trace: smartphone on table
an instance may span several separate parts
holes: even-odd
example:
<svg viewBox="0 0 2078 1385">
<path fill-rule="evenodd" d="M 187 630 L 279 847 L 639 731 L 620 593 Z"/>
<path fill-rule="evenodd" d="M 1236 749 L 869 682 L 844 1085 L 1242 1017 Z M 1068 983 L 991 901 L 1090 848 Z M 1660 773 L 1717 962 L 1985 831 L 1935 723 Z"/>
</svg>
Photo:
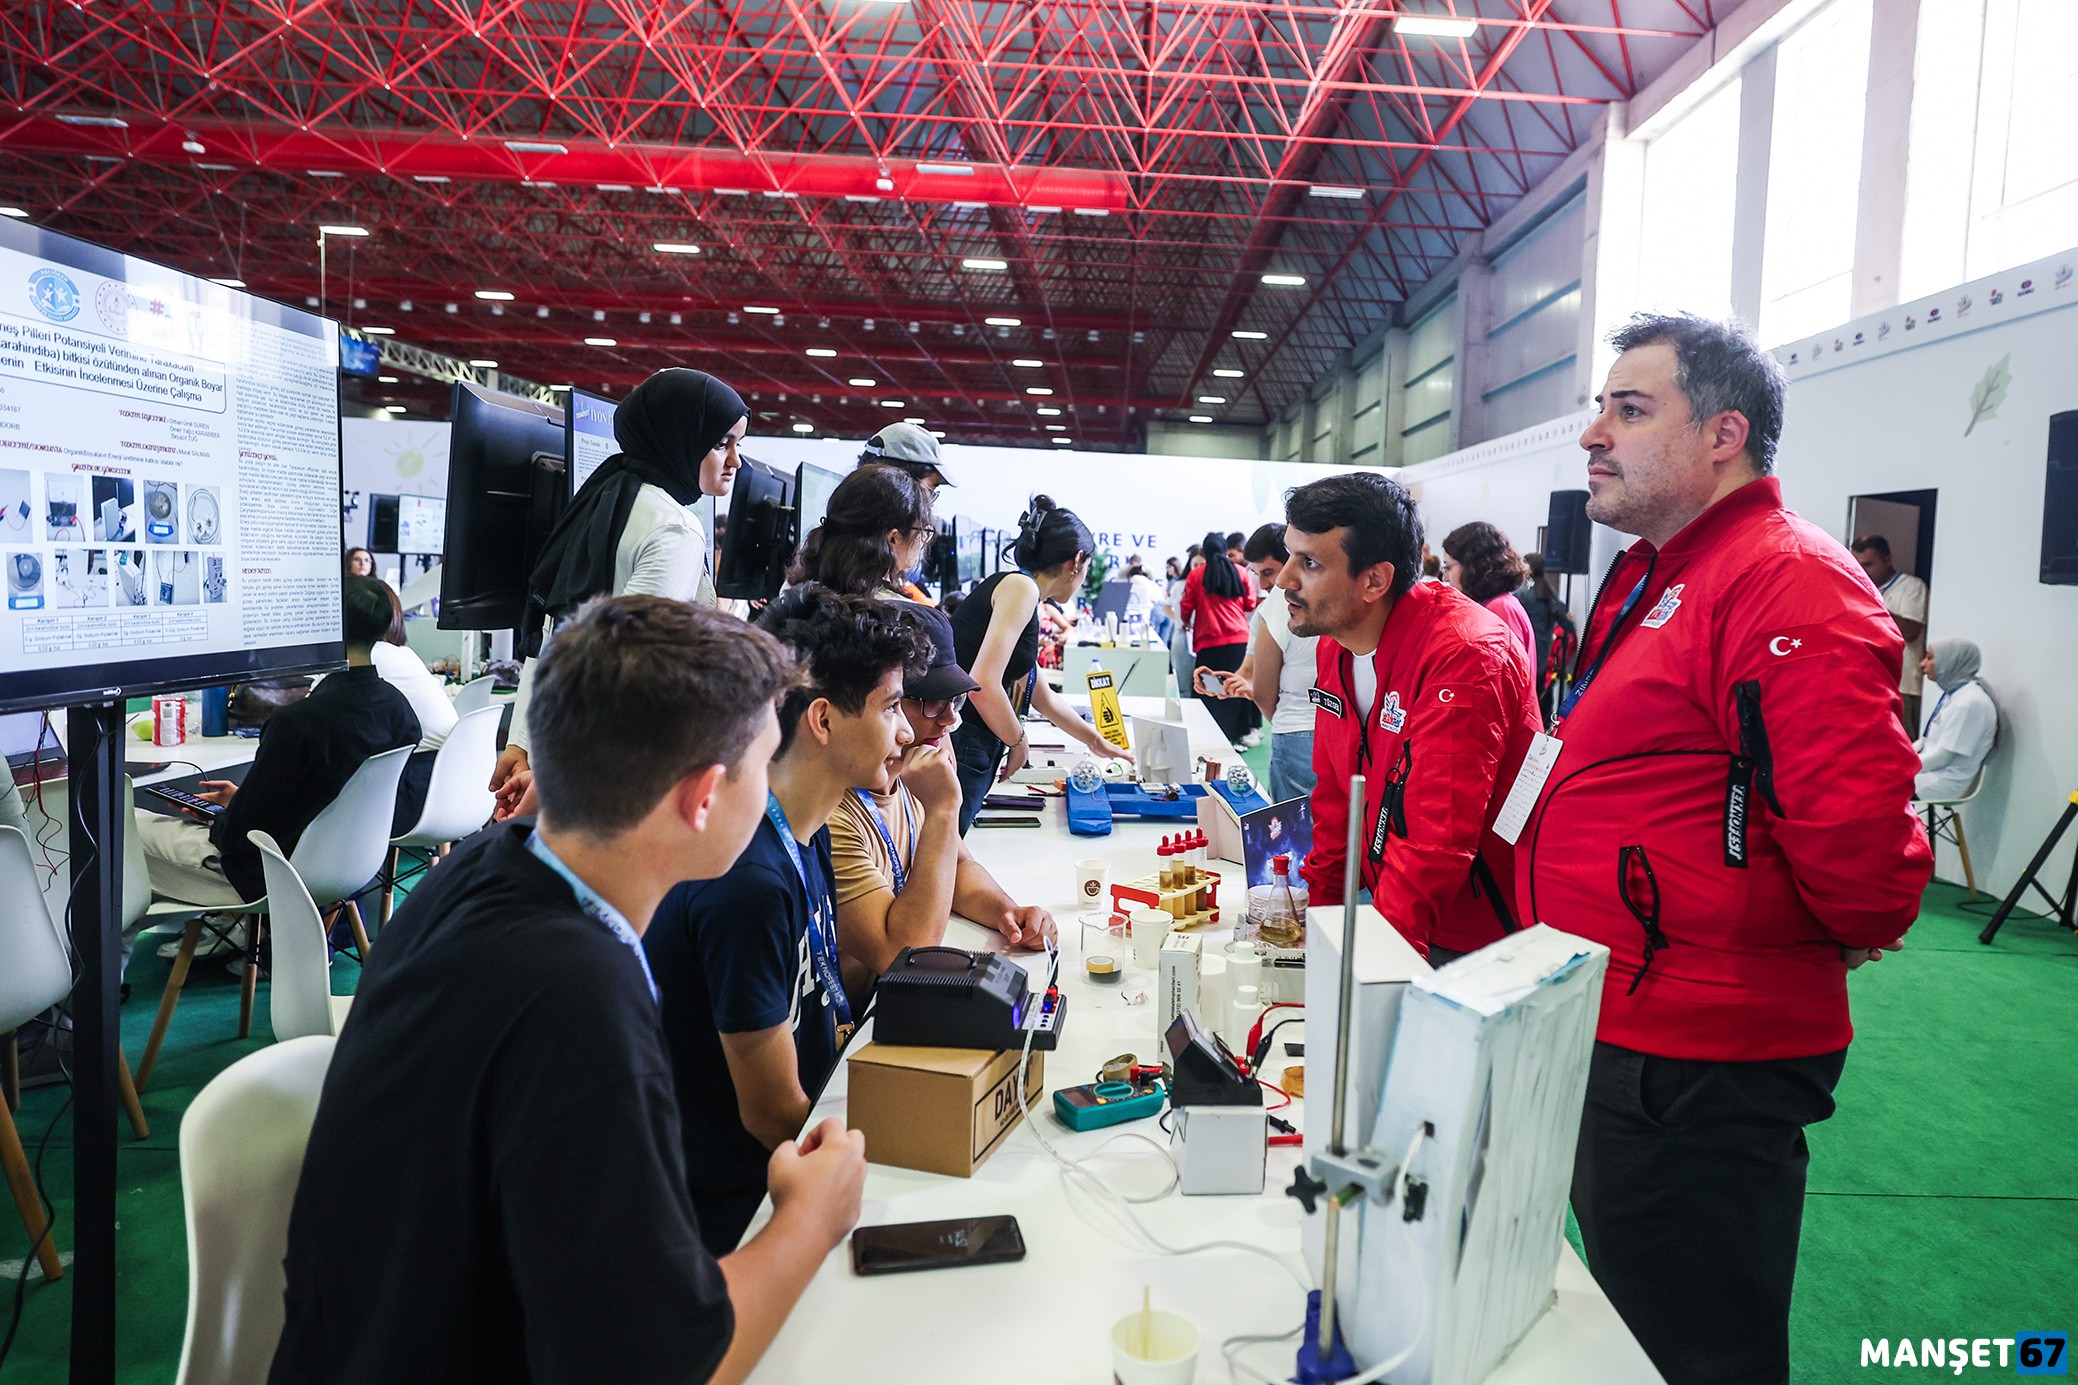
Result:
<svg viewBox="0 0 2078 1385">
<path fill-rule="evenodd" d="M 1018 1261 L 1025 1257 L 1025 1245 L 1015 1216 L 990 1217 L 859 1227 L 851 1235 L 852 1267 L 858 1275 L 875 1275 Z"/>
</svg>

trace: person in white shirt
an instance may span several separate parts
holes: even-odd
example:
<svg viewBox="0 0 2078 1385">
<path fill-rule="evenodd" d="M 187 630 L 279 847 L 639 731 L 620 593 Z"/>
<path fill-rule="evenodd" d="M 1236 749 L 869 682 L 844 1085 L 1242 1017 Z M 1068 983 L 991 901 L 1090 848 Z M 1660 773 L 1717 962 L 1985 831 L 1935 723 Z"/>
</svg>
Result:
<svg viewBox="0 0 2078 1385">
<path fill-rule="evenodd" d="M 1250 536 L 1243 551 L 1248 571 L 1266 594 L 1257 609 L 1250 650 L 1240 672 L 1222 675 L 1228 697 L 1249 697 L 1269 720 L 1271 750 L 1268 790 L 1272 803 L 1310 796 L 1315 782 L 1312 758 L 1314 715 L 1311 693 L 1316 681 L 1318 636 L 1296 636 L 1290 631 L 1289 610 L 1276 578 L 1289 556 L 1284 543 L 1282 523 L 1265 523 Z"/>
<path fill-rule="evenodd" d="M 557 623 L 595 595 L 655 595 L 711 607 L 717 603 L 708 568 L 709 542 L 693 506 L 704 496 L 725 497 L 742 462 L 737 446 L 747 430 L 748 406 L 734 389 L 702 371 L 674 367 L 661 370 L 636 387 L 615 411 L 615 437 L 621 449 L 597 468 L 572 500 L 549 537 L 533 572 L 521 632 L 528 645 L 508 738 L 491 780 L 499 820 L 534 811 L 527 711 L 531 695 L 533 663 Z"/>
<path fill-rule="evenodd" d="M 1918 669 L 1942 690 L 1914 747 L 1920 753 L 1921 769 L 1915 780 L 1914 797 L 1921 802 L 1952 802 L 1965 796 L 1996 742 L 1998 714 L 1996 706 L 1978 675 L 1982 656 L 1975 643 L 1958 638 L 1935 641 L 1923 656 Z"/>
<path fill-rule="evenodd" d="M 390 599 L 393 615 L 389 628 L 372 649 L 372 660 L 380 678 L 404 694 L 421 726 L 420 752 L 438 751 L 459 719 L 443 680 L 433 674 L 419 654 L 408 646 L 402 604 L 395 590 L 382 583 Z"/>
<path fill-rule="evenodd" d="M 1908 729 L 1919 727 L 1922 692 L 1921 662 L 1926 652 L 1925 640 L 1928 599 L 1927 585 L 1915 575 L 1899 571 L 1893 564 L 1890 546 L 1883 535 L 1869 535 L 1856 539 L 1850 549 L 1876 587 L 1906 643 L 1900 677 L 1900 688 L 1903 701 L 1903 719 Z"/>
</svg>

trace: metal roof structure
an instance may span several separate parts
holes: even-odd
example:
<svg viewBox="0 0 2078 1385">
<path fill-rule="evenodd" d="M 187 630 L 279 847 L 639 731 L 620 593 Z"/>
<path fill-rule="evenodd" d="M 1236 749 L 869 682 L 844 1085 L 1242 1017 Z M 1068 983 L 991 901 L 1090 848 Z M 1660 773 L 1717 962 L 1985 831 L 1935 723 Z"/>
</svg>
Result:
<svg viewBox="0 0 2078 1385">
<path fill-rule="evenodd" d="M 1197 412 L 1253 424 L 1290 402 L 1584 139 L 1602 105 L 1632 96 L 1721 19 L 1731 0 L 754 0 L 663 4 L 608 0 L 24 0 L 0 10 L 0 196 L 48 226 L 296 302 L 316 295 L 341 320 L 533 377 L 620 392 L 667 363 L 707 367 L 753 395 L 768 425 L 861 436 L 892 416 L 926 417 L 960 441 L 1038 444 L 1044 407 L 1085 447 L 1138 447 L 1148 419 Z M 1463 37 L 1408 32 L 1439 15 L 1474 21 Z"/>
</svg>

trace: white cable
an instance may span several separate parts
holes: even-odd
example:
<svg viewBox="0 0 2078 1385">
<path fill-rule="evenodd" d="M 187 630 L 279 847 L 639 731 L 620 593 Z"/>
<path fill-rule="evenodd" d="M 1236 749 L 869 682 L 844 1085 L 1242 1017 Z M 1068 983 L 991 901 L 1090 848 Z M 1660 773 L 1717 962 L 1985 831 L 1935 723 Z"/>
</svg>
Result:
<svg viewBox="0 0 2078 1385">
<path fill-rule="evenodd" d="M 1266 1376 L 1239 1360 L 1237 1353 L 1250 1346 L 1287 1341 L 1300 1333 L 1304 1328 L 1294 1328 L 1279 1334 L 1259 1334 L 1232 1337 L 1222 1343 L 1221 1351 L 1229 1369 L 1230 1379 L 1241 1374 L 1261 1385 L 1288 1385 L 1283 1377 Z"/>
<path fill-rule="evenodd" d="M 1415 1316 L 1416 1329 L 1413 1337 L 1401 1352 L 1343 1381 L 1338 1385 L 1373 1385 L 1388 1373 L 1407 1363 L 1421 1344 L 1426 1333 L 1429 1306 L 1426 1280 L 1418 1271 L 1413 1277 L 1421 1305 Z M 1410 1263 L 1418 1261 L 1419 1255 L 1405 1212 L 1406 1200 L 1411 1179 L 1411 1163 L 1426 1138 L 1427 1124 L 1418 1124 L 1399 1168 L 1398 1198 L 1401 1206 L 1399 1228 L 1406 1242 Z"/>
</svg>

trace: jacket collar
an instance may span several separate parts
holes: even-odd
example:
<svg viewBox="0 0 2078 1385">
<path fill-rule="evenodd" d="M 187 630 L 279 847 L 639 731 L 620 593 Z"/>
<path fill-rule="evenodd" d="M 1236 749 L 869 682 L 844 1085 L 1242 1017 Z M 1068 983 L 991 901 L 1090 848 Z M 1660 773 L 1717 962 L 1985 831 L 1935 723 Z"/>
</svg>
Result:
<svg viewBox="0 0 2078 1385">
<path fill-rule="evenodd" d="M 1779 479 L 1770 475 L 1745 484 L 1713 504 L 1670 539 L 1659 551 L 1663 558 L 1682 559 L 1708 549 L 1732 528 L 1766 511 L 1778 511 L 1784 508 Z M 1629 552 L 1649 556 L 1653 546 L 1641 539 Z"/>
</svg>

